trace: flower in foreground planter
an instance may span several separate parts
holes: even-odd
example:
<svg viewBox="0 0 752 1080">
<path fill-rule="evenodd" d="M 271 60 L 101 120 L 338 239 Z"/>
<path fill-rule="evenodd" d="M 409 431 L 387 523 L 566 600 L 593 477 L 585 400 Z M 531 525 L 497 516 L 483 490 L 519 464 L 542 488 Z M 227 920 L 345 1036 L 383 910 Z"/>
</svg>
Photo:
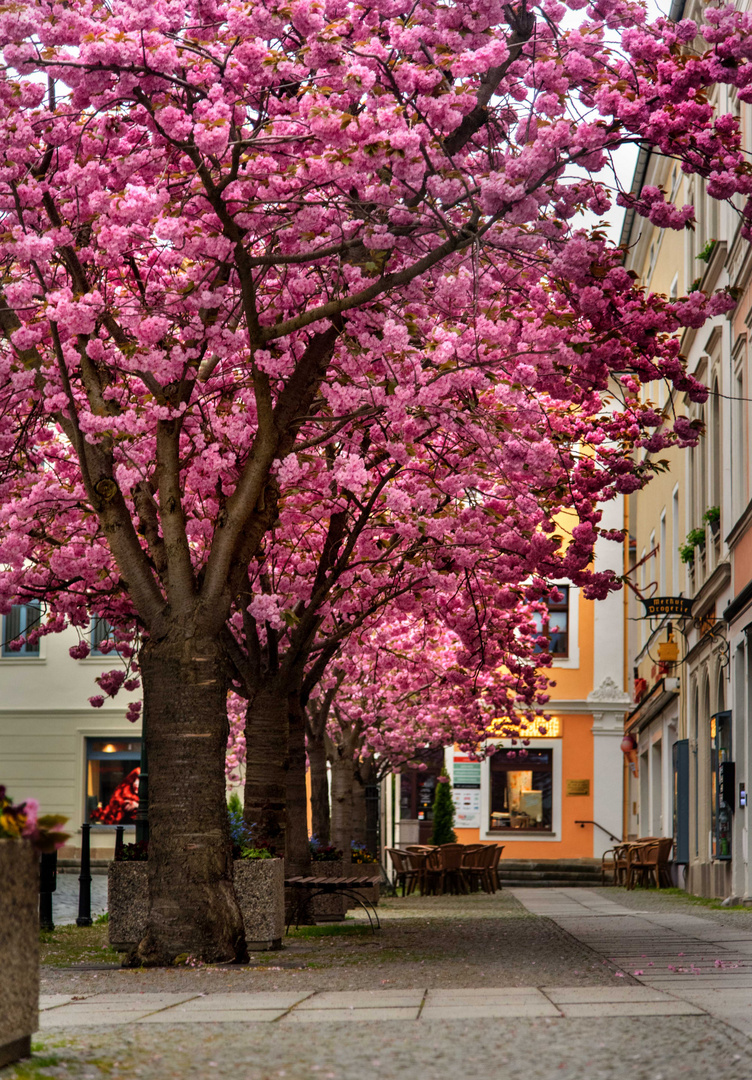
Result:
<svg viewBox="0 0 752 1080">
<path fill-rule="evenodd" d="M 37 851 L 45 853 L 51 852 L 61 847 L 70 836 L 61 831 L 61 827 L 68 819 L 61 815 L 38 815 L 39 804 L 37 800 L 29 799 L 15 806 L 8 795 L 6 787 L 0 784 L 0 839 L 27 839 Z"/>
</svg>

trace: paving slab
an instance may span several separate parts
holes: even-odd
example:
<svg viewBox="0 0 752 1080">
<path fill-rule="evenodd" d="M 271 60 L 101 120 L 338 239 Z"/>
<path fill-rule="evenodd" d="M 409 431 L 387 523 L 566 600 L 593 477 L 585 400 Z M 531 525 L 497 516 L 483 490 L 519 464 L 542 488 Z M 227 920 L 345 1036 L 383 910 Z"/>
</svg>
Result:
<svg viewBox="0 0 752 1080">
<path fill-rule="evenodd" d="M 164 1010 L 156 1013 L 140 1017 L 135 1023 L 142 1024 L 189 1024 L 193 1025 L 199 1023 L 270 1023 L 286 1015 L 287 1009 L 209 1009 L 198 1012 L 177 1008 Z"/>
<path fill-rule="evenodd" d="M 561 1008 L 566 1018 L 603 1017 L 650 1016 L 705 1015 L 702 1009 L 683 1001 L 672 1001 L 668 1000 L 660 1003 L 635 1001 L 627 1002 L 574 1003 L 562 1005 Z"/>
<path fill-rule="evenodd" d="M 51 995 L 40 995 L 39 1002 L 39 1010 L 42 1011 L 54 1008 L 72 1001 L 74 995 L 70 994 L 53 994 Z"/>
<path fill-rule="evenodd" d="M 110 1026 L 120 1024 L 131 1024 L 149 1014 L 146 1010 L 137 1011 L 133 1010 L 84 1010 L 63 1006 L 59 1008 L 40 1013 L 40 1030 L 86 1026 L 98 1026 L 103 1025 Z"/>
<path fill-rule="evenodd" d="M 295 1010 L 287 1013 L 280 1023 L 284 1025 L 296 1023 L 347 1022 L 388 1021 L 410 1021 L 418 1019 L 419 1008 L 415 1007 L 351 1008 L 334 1008 L 318 1010 Z"/>
<path fill-rule="evenodd" d="M 290 992 L 262 992 L 211 993 L 195 997 L 179 1005 L 180 1011 L 190 1012 L 192 1014 L 203 1013 L 207 1011 L 217 1012 L 223 1009 L 233 1011 L 240 1009 L 245 1010 L 288 1009 L 313 996 L 314 991 Z"/>
<path fill-rule="evenodd" d="M 502 1003 L 533 999 L 544 1000 L 540 990 L 534 987 L 497 988 L 445 989 L 428 989 L 424 1007 L 435 1006 L 442 1006 Z"/>
<path fill-rule="evenodd" d="M 661 991 L 645 986 L 625 986 L 615 985 L 603 987 L 544 987 L 541 991 L 557 1005 L 604 1003 L 667 1002 L 673 999 Z"/>
<path fill-rule="evenodd" d="M 708 1011 L 727 1010 L 737 1012 L 747 1009 L 752 1019 L 752 988 L 730 988 L 688 987 L 682 990 L 682 997 Z"/>
<path fill-rule="evenodd" d="M 548 1017 L 561 1018 L 561 1012 L 542 996 L 540 1000 L 528 998 L 522 1000 L 484 1004 L 479 1003 L 439 1006 L 425 1006 L 420 1015 L 420 1020 L 465 1020 L 519 1018 Z"/>
<path fill-rule="evenodd" d="M 707 976 L 700 974 L 694 976 L 682 973 L 677 973 L 673 975 L 649 976 L 640 977 L 640 981 L 647 985 L 668 989 L 672 992 L 676 989 L 693 987 L 712 988 L 752 988 L 752 980 L 749 976 L 743 977 L 737 977 L 731 973 L 721 977 Z"/>
<path fill-rule="evenodd" d="M 108 1007 L 113 1006 L 122 1009 L 149 1007 L 158 1008 L 180 1004 L 195 998 L 202 1000 L 200 993 L 196 992 L 184 992 L 182 993 L 157 991 L 159 992 L 127 993 L 108 992 L 98 994 L 88 995 L 84 1000 L 71 1002 L 78 1007 Z"/>
<path fill-rule="evenodd" d="M 93 1014 L 104 1015 L 111 1013 L 146 1013 L 173 1006 L 174 1002 L 164 1002 L 159 1000 L 157 995 L 143 995 L 140 1003 L 130 1002 L 119 1003 L 111 1001 L 101 1002 L 91 999 L 87 1001 L 74 1001 L 54 1009 L 48 1010 L 49 1015 L 66 1016 Z"/>
<path fill-rule="evenodd" d="M 408 989 L 402 990 L 368 991 L 333 991 L 316 994 L 301 1002 L 296 1011 L 312 1010 L 317 1011 L 332 1009 L 377 1009 L 398 1007 L 420 1007 L 425 994 L 425 989 Z"/>
</svg>

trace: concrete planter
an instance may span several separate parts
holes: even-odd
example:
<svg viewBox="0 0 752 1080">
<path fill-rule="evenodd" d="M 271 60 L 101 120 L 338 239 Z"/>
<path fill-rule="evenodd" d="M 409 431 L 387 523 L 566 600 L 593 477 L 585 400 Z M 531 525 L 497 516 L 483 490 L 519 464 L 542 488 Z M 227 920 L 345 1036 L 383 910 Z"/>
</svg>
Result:
<svg viewBox="0 0 752 1080">
<path fill-rule="evenodd" d="M 353 864 L 352 869 L 353 876 L 373 877 L 374 883 L 371 887 L 356 890 L 357 893 L 367 902 L 374 906 L 378 906 L 380 893 L 380 872 L 378 864 Z M 352 909 L 359 906 L 348 900 L 348 909 Z"/>
<path fill-rule="evenodd" d="M 253 860 L 235 860 L 234 865 L 234 882 L 236 895 L 243 917 L 248 951 L 279 949 L 284 931 L 284 860 L 280 858 Z"/>
<path fill-rule="evenodd" d="M 246 938 L 249 950 L 256 951 L 280 948 L 284 927 L 284 859 L 268 859 L 264 860 L 235 860 L 234 865 L 234 886 L 244 922 Z M 148 908 L 147 862 L 111 862 L 108 872 L 109 940 L 112 947 L 126 952 L 140 941 L 145 931 Z"/>
<path fill-rule="evenodd" d="M 147 865 L 146 861 L 120 862 L 112 861 L 108 869 L 108 925 L 109 943 L 115 950 L 126 951 L 138 944 L 144 935 L 148 911 L 148 894 Z"/>
<path fill-rule="evenodd" d="M 345 919 L 347 908 L 347 898 L 338 894 L 324 894 L 313 898 L 313 914 L 316 922 L 324 922 L 341 921 Z M 346 870 L 342 860 L 328 861 L 315 861 L 311 863 L 311 875 L 318 877 L 343 877 L 349 870 L 349 866 Z"/>
<path fill-rule="evenodd" d="M 0 969 L 2 985 L 2 1005 L 0 1009 L 0 1068 L 31 1053 L 31 1035 L 38 1029 L 39 975 L 39 941 L 38 888 L 39 856 L 27 840 L 0 840 L 0 910 Z"/>
<path fill-rule="evenodd" d="M 346 864 L 341 860 L 334 861 L 312 861 L 310 874 L 321 877 L 334 877 L 361 876 L 374 878 L 374 885 L 367 888 L 355 890 L 365 900 L 375 906 L 378 905 L 380 888 L 378 879 L 379 873 L 378 864 Z M 345 919 L 347 910 L 360 908 L 355 902 L 344 896 L 336 894 L 323 895 L 313 898 L 313 912 L 317 922 L 338 921 Z"/>
</svg>

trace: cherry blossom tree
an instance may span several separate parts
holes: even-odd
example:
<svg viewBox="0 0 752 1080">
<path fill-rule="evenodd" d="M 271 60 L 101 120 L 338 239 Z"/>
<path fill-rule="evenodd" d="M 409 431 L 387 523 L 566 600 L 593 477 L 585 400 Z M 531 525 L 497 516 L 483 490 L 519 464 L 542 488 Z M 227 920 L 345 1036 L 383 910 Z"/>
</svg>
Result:
<svg viewBox="0 0 752 1080">
<path fill-rule="evenodd" d="M 639 379 L 664 378 L 697 399 L 704 391 L 687 376 L 672 331 L 697 324 L 727 301 L 697 294 L 673 303 L 642 295 L 601 236 L 576 229 L 579 210 L 607 211 L 610 197 L 597 178 L 611 148 L 638 139 L 676 156 L 720 198 L 752 190 L 734 118 L 715 118 L 704 93 L 719 81 L 749 93 L 750 17 L 722 9 L 708 12 L 710 53 L 693 55 L 694 24 L 647 23 L 643 6 L 623 0 L 595 0 L 577 25 L 564 29 L 562 4 L 381 0 L 357 6 L 342 0 L 242 3 L 238 0 L 31 0 L 0 3 L 0 125 L 5 153 L 0 169 L 2 289 L 0 296 L 1 605 L 41 595 L 48 605 L 47 633 L 102 609 L 139 636 L 151 781 L 150 918 L 137 961 L 162 964 L 187 951 L 208 961 L 245 956 L 241 917 L 232 889 L 224 778 L 232 610 L 274 627 L 273 597 L 252 569 L 267 556 L 280 509 L 309 452 L 348 439 L 345 454 L 335 451 L 336 502 L 321 520 L 335 533 L 340 486 L 356 491 L 368 452 L 353 433 L 367 411 L 390 416 L 390 460 L 421 438 L 410 406 L 423 404 L 434 424 L 460 389 L 469 403 L 493 395 L 512 422 L 503 466 L 555 463 L 560 497 L 581 516 L 565 558 L 573 574 L 585 572 L 598 530 L 597 499 L 638 487 L 649 475 L 629 463 L 632 447 L 692 441 L 696 434 L 681 420 L 670 426 L 638 402 Z M 533 488 L 518 501 L 514 527 L 531 553 L 550 542 Z M 672 228 L 691 223 L 692 209 L 673 210 L 661 192 L 645 191 L 635 209 Z M 532 432 L 524 404 L 545 397 L 552 419 Z M 286 708 L 277 692 L 258 704 L 284 733 Z M 606 45 L 607 28 L 619 26 L 623 57 Z M 599 451 L 571 459 L 576 440 Z M 603 413 L 608 391 L 622 399 L 613 413 Z"/>
</svg>

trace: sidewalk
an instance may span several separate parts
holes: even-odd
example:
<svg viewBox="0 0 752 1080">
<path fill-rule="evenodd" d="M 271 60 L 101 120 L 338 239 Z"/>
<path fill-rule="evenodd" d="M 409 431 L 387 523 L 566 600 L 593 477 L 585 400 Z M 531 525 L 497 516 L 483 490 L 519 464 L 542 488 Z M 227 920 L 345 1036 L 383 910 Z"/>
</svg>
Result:
<svg viewBox="0 0 752 1080">
<path fill-rule="evenodd" d="M 748 1036 L 752 1036 L 752 919 L 741 911 L 737 927 L 719 924 L 707 908 L 705 917 L 684 911 L 637 910 L 606 898 L 601 893 L 590 890 L 553 890 L 515 889 L 513 894 L 533 913 L 550 918 L 579 941 L 601 953 L 648 988 L 669 992 L 675 999 L 697 1006 L 712 1016 Z M 638 890 L 629 899 L 640 903 Z"/>
<path fill-rule="evenodd" d="M 640 896 L 609 890 L 516 890 L 489 897 L 389 899 L 381 908 L 384 930 L 376 939 L 355 923 L 330 936 L 291 939 L 282 954 L 269 954 L 248 968 L 206 968 L 140 972 L 99 965 L 46 969 L 35 1063 L 0 1073 L 3 1080 L 161 1080 L 225 1076 L 240 1080 L 361 1080 L 365 1075 L 392 1080 L 651 1080 L 748 1080 L 752 1054 L 747 1019 L 752 1001 L 752 912 L 695 914 L 681 898 L 644 912 L 634 907 Z"/>
</svg>

